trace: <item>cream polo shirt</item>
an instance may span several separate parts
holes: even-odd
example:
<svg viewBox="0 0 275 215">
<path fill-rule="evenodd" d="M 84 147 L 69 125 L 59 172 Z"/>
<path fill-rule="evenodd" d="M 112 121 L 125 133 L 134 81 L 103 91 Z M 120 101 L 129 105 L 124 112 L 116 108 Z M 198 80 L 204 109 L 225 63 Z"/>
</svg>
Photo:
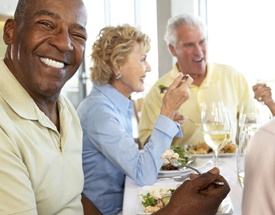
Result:
<svg viewBox="0 0 275 215">
<path fill-rule="evenodd" d="M 200 103 L 204 101 L 218 101 L 222 100 L 224 104 L 228 106 L 232 128 L 231 138 L 235 144 L 236 140 L 237 132 L 237 115 L 241 102 L 251 99 L 251 91 L 247 82 L 243 75 L 230 66 L 221 64 L 207 63 L 207 74 L 205 79 L 199 87 L 194 85 L 190 85 L 190 97 L 179 109 L 180 114 L 190 117 L 195 121 L 200 121 Z M 154 124 L 162 106 L 162 99 L 164 95 L 160 93 L 159 86 L 160 85 L 170 86 L 179 73 L 176 64 L 171 71 L 159 79 L 150 90 L 144 99 L 139 125 L 139 135 L 140 141 L 144 144 L 145 140 L 150 136 Z M 183 146 L 185 144 L 196 144 L 201 141 L 204 141 L 201 130 L 201 127 L 193 124 L 186 119 L 182 128 L 183 138 L 175 137 L 172 144 L 173 145 Z"/>
<path fill-rule="evenodd" d="M 0 214 L 41 215 L 51 215 L 56 214 L 61 215 L 74 215 L 83 214 L 83 210 L 81 202 L 81 195 L 84 181 L 82 167 L 82 132 L 78 118 L 74 109 L 68 100 L 61 96 L 58 100 L 58 104 L 60 117 L 60 134 L 56 127 L 42 111 L 38 107 L 30 96 L 14 77 L 1 58 L 0 63 L 0 162 Z"/>
</svg>

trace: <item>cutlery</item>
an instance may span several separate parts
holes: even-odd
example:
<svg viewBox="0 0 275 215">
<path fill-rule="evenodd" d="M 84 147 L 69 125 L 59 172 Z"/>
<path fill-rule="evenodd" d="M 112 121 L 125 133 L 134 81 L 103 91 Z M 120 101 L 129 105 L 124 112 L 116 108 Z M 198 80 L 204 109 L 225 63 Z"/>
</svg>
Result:
<svg viewBox="0 0 275 215">
<path fill-rule="evenodd" d="M 172 179 L 178 182 L 182 182 L 190 178 L 188 176 L 184 176 L 178 175 L 177 176 L 173 176 Z"/>
<path fill-rule="evenodd" d="M 188 120 L 194 124 L 199 126 L 202 124 L 200 122 L 196 122 L 187 116 L 184 116 L 184 120 Z"/>
<path fill-rule="evenodd" d="M 189 165 L 191 164 L 195 161 L 196 157 L 191 157 L 189 161 L 184 165 L 181 164 L 177 159 L 173 158 L 168 158 L 168 160 L 172 166 L 173 166 L 179 169 L 180 170 L 182 170 L 188 168 L 193 170 L 199 174 L 201 174 L 201 172 L 200 172 L 195 168 Z"/>
<path fill-rule="evenodd" d="M 177 168 L 179 169 L 183 169 L 187 168 L 191 169 L 197 173 L 197 174 L 201 175 L 202 173 L 197 169 L 196 168 L 189 165 L 190 163 L 188 165 L 188 161 L 186 165 L 182 165 L 179 161 L 173 158 L 168 158 L 168 160 L 171 164 L 172 165 Z M 224 182 L 216 181 L 212 182 L 216 185 L 220 185 L 220 186 L 224 185 Z M 180 180 L 180 177 L 177 177 L 178 180 Z M 173 178 L 175 181 L 176 176 L 175 178 Z M 191 161 L 194 162 L 194 161 L 195 160 Z"/>
</svg>

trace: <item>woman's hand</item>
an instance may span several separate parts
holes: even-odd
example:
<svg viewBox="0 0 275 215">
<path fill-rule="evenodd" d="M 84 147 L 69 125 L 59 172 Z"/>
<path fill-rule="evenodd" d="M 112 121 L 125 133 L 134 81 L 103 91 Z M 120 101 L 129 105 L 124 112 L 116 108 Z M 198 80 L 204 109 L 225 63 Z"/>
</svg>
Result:
<svg viewBox="0 0 275 215">
<path fill-rule="evenodd" d="M 178 123 L 182 126 L 184 121 L 184 116 L 177 111 L 176 110 L 173 118 L 173 122 L 174 121 Z"/>
<path fill-rule="evenodd" d="M 178 77 L 177 77 L 167 90 L 167 91 L 164 96 L 161 110 L 161 114 L 168 117 L 173 120 L 176 113 L 176 112 L 183 103 L 188 99 L 190 94 L 189 89 L 188 87 L 192 84 L 193 80 L 190 76 L 185 76 L 184 77 L 182 73 L 179 73 Z"/>
<path fill-rule="evenodd" d="M 266 85 L 267 84 L 260 84 L 262 83 L 254 85 L 252 89 L 253 89 L 254 93 L 254 98 L 259 101 L 264 103 L 269 108 L 272 113 L 272 115 L 275 115 L 275 105 L 274 101 L 272 97 L 272 93 L 271 88 Z"/>
</svg>

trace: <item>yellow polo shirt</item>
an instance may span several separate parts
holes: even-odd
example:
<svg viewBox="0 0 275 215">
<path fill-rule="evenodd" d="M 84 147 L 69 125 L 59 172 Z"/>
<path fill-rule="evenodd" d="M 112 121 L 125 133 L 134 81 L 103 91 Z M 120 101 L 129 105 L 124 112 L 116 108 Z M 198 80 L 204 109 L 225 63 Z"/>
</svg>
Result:
<svg viewBox="0 0 275 215">
<path fill-rule="evenodd" d="M 36 214 L 43 215 L 57 214 L 60 215 L 74 215 L 83 214 L 83 210 L 81 202 L 81 193 L 83 188 L 82 153 L 82 132 L 78 118 L 74 109 L 70 102 L 65 98 L 61 96 L 58 100 L 59 113 L 60 117 L 60 134 L 56 127 L 42 111 L 38 107 L 33 100 L 8 69 L 2 59 L 0 59 L 0 159 L 0 214 L 9 214 L 32 215 Z"/>
<path fill-rule="evenodd" d="M 179 109 L 180 114 L 187 116 L 198 122 L 200 121 L 200 103 L 207 101 L 223 101 L 229 110 L 232 129 L 231 136 L 232 141 L 236 143 L 238 124 L 237 116 L 241 103 L 250 99 L 252 99 L 251 89 L 250 89 L 247 81 L 242 74 L 230 66 L 221 64 L 207 63 L 207 74 L 205 79 L 199 87 L 194 85 L 190 85 L 190 97 Z M 145 140 L 150 136 L 153 126 L 160 111 L 164 94 L 161 94 L 158 86 L 161 85 L 170 86 L 179 73 L 176 64 L 173 69 L 158 80 L 150 90 L 144 99 L 139 125 L 139 138 L 142 144 L 144 144 Z M 195 125 L 189 121 L 185 120 L 182 128 L 183 138 L 174 137 L 172 145 L 182 146 L 185 144 L 195 144 L 204 140 L 202 134 L 200 126 Z"/>
</svg>

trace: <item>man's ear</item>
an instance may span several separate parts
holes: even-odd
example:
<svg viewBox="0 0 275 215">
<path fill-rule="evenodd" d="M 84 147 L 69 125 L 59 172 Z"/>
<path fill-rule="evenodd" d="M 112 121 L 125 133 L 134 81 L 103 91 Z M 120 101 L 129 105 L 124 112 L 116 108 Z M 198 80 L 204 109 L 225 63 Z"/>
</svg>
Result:
<svg viewBox="0 0 275 215">
<path fill-rule="evenodd" d="M 173 45 L 169 44 L 168 47 L 172 55 L 175 57 L 177 56 L 176 53 L 175 49 Z"/>
<path fill-rule="evenodd" d="M 4 28 L 3 39 L 6 45 L 8 45 L 12 44 L 13 36 L 15 28 L 16 23 L 14 19 L 7 19 L 5 23 Z"/>
</svg>

